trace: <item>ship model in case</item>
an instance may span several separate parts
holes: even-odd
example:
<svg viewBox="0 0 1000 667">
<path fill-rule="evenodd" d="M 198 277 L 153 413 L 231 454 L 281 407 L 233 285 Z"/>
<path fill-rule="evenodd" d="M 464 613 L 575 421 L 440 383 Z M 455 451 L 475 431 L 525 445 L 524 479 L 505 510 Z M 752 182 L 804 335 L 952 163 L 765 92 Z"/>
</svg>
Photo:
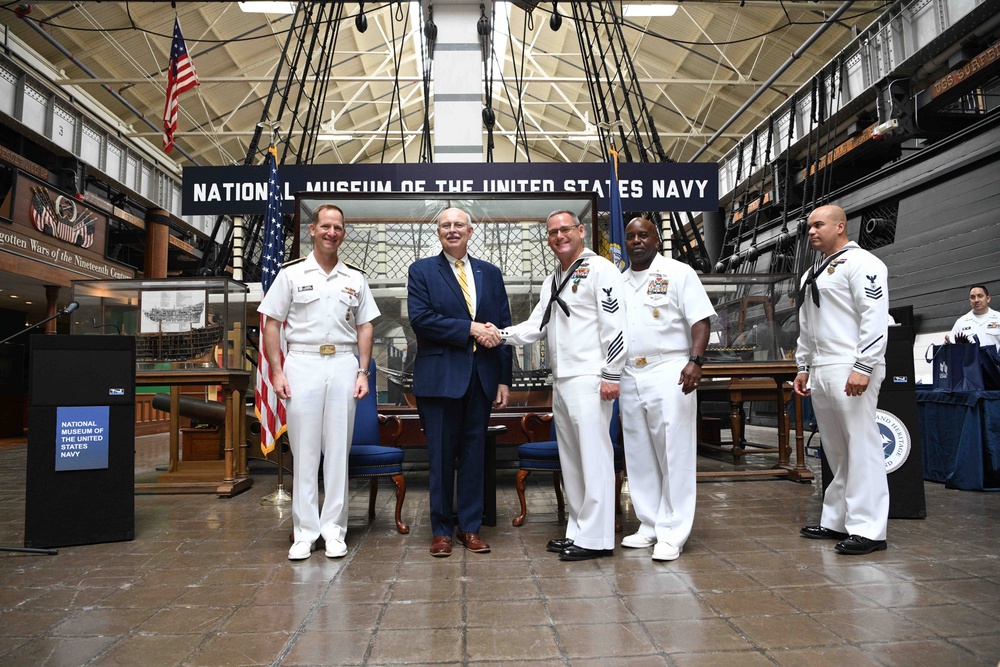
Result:
<svg viewBox="0 0 1000 667">
<path fill-rule="evenodd" d="M 247 288 L 245 284 L 222 277 L 73 281 L 73 297 L 80 305 L 71 327 L 73 334 L 123 334 L 135 336 L 137 371 L 147 371 L 188 373 L 194 371 L 215 372 L 221 370 L 246 371 L 245 324 Z"/>
<path fill-rule="evenodd" d="M 159 329 L 154 332 L 137 333 L 136 338 L 137 361 L 158 361 L 162 362 L 210 360 L 213 351 L 222 339 L 224 328 L 221 323 L 212 323 L 198 327 L 194 325 L 201 321 L 204 310 L 204 301 L 190 306 L 168 307 L 154 307 L 142 312 L 144 317 L 159 324 Z M 174 330 L 179 327 L 183 330 Z"/>
</svg>

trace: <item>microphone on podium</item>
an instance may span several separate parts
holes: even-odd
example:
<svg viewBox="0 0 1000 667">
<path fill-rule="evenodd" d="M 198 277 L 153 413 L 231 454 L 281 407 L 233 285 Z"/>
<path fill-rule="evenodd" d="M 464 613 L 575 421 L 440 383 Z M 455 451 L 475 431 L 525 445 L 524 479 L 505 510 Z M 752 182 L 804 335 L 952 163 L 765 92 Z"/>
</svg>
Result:
<svg viewBox="0 0 1000 667">
<path fill-rule="evenodd" d="M 79 307 L 79 303 L 75 301 L 72 301 L 68 304 L 62 309 L 61 314 L 68 314 L 74 311 Z"/>
</svg>

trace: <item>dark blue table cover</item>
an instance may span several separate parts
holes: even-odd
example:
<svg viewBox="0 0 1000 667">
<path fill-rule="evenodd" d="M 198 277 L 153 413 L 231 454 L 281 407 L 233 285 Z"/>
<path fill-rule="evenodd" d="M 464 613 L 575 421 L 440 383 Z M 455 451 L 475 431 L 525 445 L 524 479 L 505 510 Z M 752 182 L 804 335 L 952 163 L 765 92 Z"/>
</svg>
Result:
<svg viewBox="0 0 1000 667">
<path fill-rule="evenodd" d="M 1000 491 L 1000 391 L 951 392 L 935 391 L 917 391 L 918 418 L 922 444 L 924 479 L 944 483 L 950 489 Z"/>
</svg>

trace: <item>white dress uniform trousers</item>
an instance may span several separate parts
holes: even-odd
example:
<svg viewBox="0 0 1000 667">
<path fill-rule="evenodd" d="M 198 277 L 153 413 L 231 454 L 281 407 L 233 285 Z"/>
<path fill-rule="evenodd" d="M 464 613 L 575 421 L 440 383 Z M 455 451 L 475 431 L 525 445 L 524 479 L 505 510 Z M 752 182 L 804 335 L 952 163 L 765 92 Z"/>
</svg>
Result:
<svg viewBox="0 0 1000 667">
<path fill-rule="evenodd" d="M 677 380 L 688 361 L 688 354 L 638 368 L 628 366 L 622 376 L 621 399 L 623 409 L 629 412 L 622 419 L 630 494 L 636 515 L 640 520 L 639 534 L 680 548 L 685 544 L 692 530 L 696 501 L 696 460 L 697 456 L 696 429 L 697 398 L 695 391 L 685 396 Z"/>
<path fill-rule="evenodd" d="M 886 540 L 889 505 L 889 495 L 881 435 L 876 422 L 876 410 L 880 387 L 885 375 L 885 364 L 877 365 L 871 375 L 869 386 L 861 396 L 848 397 L 844 390 L 849 375 L 854 369 L 850 363 L 812 367 L 810 377 L 812 402 L 822 441 L 823 451 L 835 476 L 825 492 L 820 525 L 829 529 L 875 540 Z"/>
<path fill-rule="evenodd" d="M 358 365 L 354 355 L 355 347 L 351 346 L 342 354 L 325 355 L 290 351 L 285 361 L 284 371 L 292 391 L 292 398 L 286 401 L 286 414 L 289 440 L 294 461 L 292 492 L 294 540 L 313 542 L 321 535 L 328 541 L 345 539 L 348 514 L 348 485 L 347 481 L 349 446 L 353 432 L 356 404 L 353 394 Z M 322 507 L 319 503 L 318 477 L 321 454 L 323 458 L 324 493 Z"/>
<path fill-rule="evenodd" d="M 615 479 L 613 450 L 608 429 L 614 403 L 600 399 L 601 378 L 595 375 L 586 375 L 554 380 L 553 410 L 567 511 L 566 537 L 580 547 L 597 550 L 614 548 Z"/>
</svg>

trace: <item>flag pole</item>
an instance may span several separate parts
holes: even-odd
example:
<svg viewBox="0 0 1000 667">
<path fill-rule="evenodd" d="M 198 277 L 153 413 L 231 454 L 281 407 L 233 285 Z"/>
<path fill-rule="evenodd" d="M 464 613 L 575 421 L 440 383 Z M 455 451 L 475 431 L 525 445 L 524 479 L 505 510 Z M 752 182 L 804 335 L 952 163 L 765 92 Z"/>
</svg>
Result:
<svg viewBox="0 0 1000 667">
<path fill-rule="evenodd" d="M 261 422 L 261 445 L 265 458 L 269 452 L 268 447 L 277 448 L 278 477 L 276 490 L 260 499 L 260 505 L 279 506 L 291 503 L 291 495 L 284 489 L 284 446 L 282 437 L 285 432 L 284 417 L 284 407 L 271 388 L 269 363 L 265 353 L 264 332 L 266 316 L 260 315 L 260 342 L 258 346 L 258 376 L 255 399 L 256 413 Z M 277 166 L 277 155 L 278 125 L 270 124 L 271 140 L 266 163 L 269 169 L 268 184 L 268 198 L 263 246 L 265 251 L 262 257 L 262 294 L 265 294 L 279 271 L 284 260 L 284 232 L 281 191 Z M 283 363 L 284 356 L 279 348 L 279 357 Z"/>
<path fill-rule="evenodd" d="M 284 447 L 281 441 L 274 443 L 277 450 L 277 459 L 278 471 L 277 486 L 276 490 L 264 496 L 260 499 L 260 504 L 268 506 L 278 506 L 290 504 L 291 500 L 291 494 L 286 491 L 283 482 L 283 476 L 284 466 L 283 462 L 284 456 Z"/>
</svg>

